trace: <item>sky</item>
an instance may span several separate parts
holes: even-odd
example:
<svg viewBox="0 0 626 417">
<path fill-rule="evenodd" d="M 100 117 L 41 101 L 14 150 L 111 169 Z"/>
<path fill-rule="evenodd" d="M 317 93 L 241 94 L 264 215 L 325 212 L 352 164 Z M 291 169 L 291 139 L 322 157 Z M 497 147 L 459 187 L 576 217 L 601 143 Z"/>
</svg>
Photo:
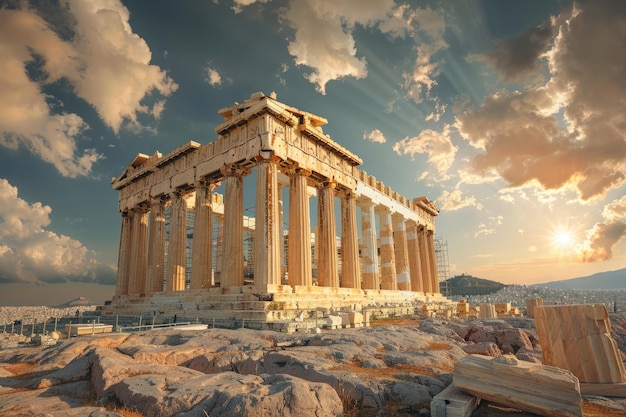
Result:
<svg viewBox="0 0 626 417">
<path fill-rule="evenodd" d="M 467 274 L 508 284 L 528 284 L 573 278 L 626 267 L 626 1 L 486 0 L 417 1 L 385 0 L 188 0 L 181 2 L 158 0 L 0 0 L 0 305 L 57 304 L 82 296 L 101 304 L 114 294 L 121 220 L 111 179 L 119 176 L 138 153 L 166 153 L 190 140 L 204 144 L 216 139 L 215 127 L 223 120 L 216 112 L 257 92 L 276 93 L 278 101 L 328 119 L 323 132 L 364 160 L 360 168 L 408 198 L 426 196 L 439 207 L 436 236 L 447 245 L 451 275 Z"/>
</svg>

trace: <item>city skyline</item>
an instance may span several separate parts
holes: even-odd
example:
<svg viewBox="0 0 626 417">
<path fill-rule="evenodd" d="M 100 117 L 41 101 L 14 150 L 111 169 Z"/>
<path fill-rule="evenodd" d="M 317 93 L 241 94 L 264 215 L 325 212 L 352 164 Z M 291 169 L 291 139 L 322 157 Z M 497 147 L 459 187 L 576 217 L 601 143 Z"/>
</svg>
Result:
<svg viewBox="0 0 626 417">
<path fill-rule="evenodd" d="M 257 92 L 276 93 L 278 101 L 328 119 L 323 132 L 364 160 L 360 168 L 407 197 L 426 196 L 438 206 L 437 237 L 448 243 L 451 275 L 465 274 L 509 284 L 529 284 L 580 277 L 626 267 L 626 84 L 626 29 L 626 4 L 618 0 L 589 1 L 541 0 L 523 2 L 479 1 L 323 1 L 265 0 L 150 2 L 150 8 L 139 2 L 114 0 L 29 2 L 4 0 L 0 2 L 0 201 L 0 305 L 42 304 L 41 300 L 58 300 L 50 306 L 81 296 L 101 302 L 113 296 L 121 221 L 111 179 L 121 174 L 137 153 L 166 153 L 191 140 L 204 144 L 217 138 L 214 128 L 223 120 L 216 112 Z"/>
</svg>

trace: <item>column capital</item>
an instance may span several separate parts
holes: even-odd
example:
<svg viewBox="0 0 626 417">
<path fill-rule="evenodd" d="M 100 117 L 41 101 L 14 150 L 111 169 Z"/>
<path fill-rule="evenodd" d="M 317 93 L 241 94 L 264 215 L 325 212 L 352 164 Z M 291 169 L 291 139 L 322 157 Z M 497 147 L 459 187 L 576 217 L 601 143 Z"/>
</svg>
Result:
<svg viewBox="0 0 626 417">
<path fill-rule="evenodd" d="M 291 176 L 300 176 L 309 177 L 312 173 L 312 171 L 304 168 L 302 168 L 296 165 L 293 166 L 288 168 L 284 171 L 286 175 Z"/>
<path fill-rule="evenodd" d="M 357 196 L 352 190 L 348 189 L 344 189 L 340 191 L 339 190 L 338 194 L 340 197 L 346 200 L 356 200 Z"/>
<path fill-rule="evenodd" d="M 233 177 L 231 176 L 240 177 L 244 177 L 250 173 L 250 169 L 234 163 L 227 163 L 220 168 L 220 172 L 226 177 Z"/>
<path fill-rule="evenodd" d="M 334 189 L 336 188 L 338 183 L 337 182 L 333 177 L 331 180 L 323 181 L 317 184 L 318 188 L 323 189 L 323 188 Z"/>
</svg>

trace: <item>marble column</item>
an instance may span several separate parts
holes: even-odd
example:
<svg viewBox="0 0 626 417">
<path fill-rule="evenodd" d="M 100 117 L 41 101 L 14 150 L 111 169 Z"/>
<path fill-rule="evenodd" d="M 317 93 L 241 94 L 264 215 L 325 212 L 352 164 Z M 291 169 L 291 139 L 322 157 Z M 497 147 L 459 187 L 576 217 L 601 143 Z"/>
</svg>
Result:
<svg viewBox="0 0 626 417">
<path fill-rule="evenodd" d="M 200 181 L 195 183 L 195 207 L 192 246 L 191 280 L 190 285 L 190 289 L 195 289 L 208 288 L 212 286 L 212 215 L 212 191 L 216 186 L 206 181 Z"/>
<path fill-rule="evenodd" d="M 418 242 L 421 266 L 423 289 L 424 293 L 428 294 L 433 292 L 432 285 L 431 272 L 430 261 L 431 263 L 430 254 L 428 249 L 427 236 L 427 231 L 425 226 L 418 226 Z"/>
<path fill-rule="evenodd" d="M 420 257 L 417 237 L 418 229 L 418 224 L 414 221 L 408 221 L 406 226 L 407 230 L 407 245 L 409 264 L 411 291 L 418 292 L 423 292 L 422 275 Z"/>
<path fill-rule="evenodd" d="M 375 220 L 376 217 L 373 203 L 369 202 L 361 205 L 361 211 L 362 243 L 363 247 L 362 252 L 362 278 L 363 280 L 362 285 L 363 289 L 380 289 L 380 276 L 378 254 L 378 247 Z"/>
<path fill-rule="evenodd" d="M 431 288 L 433 293 L 440 293 L 437 265 L 437 259 L 435 251 L 434 242 L 434 232 L 429 230 L 426 237 L 428 248 L 430 263 L 431 284 Z"/>
<path fill-rule="evenodd" d="M 279 191 L 278 180 L 278 159 L 270 155 L 267 159 L 261 156 L 257 158 L 256 172 L 257 176 L 256 185 L 256 202 L 254 244 L 254 286 L 281 285 L 281 269 L 280 256 L 281 248 Z"/>
<path fill-rule="evenodd" d="M 166 281 L 166 291 L 182 291 L 186 289 L 186 258 L 187 222 L 187 204 L 185 196 L 180 190 L 172 193 L 171 197 L 170 216 L 170 229 L 168 251 L 168 261 Z"/>
<path fill-rule="evenodd" d="M 310 215 L 309 198 L 307 190 L 307 178 L 312 172 L 297 168 L 289 172 L 290 183 L 289 196 L 289 226 L 287 264 L 289 285 L 294 286 L 296 285 L 307 286 L 312 286 L 311 236 Z"/>
<path fill-rule="evenodd" d="M 131 252 L 131 259 L 129 289 L 129 293 L 140 294 L 145 290 L 147 259 L 148 218 L 148 211 L 146 207 L 142 206 L 130 210 L 133 217 Z"/>
<path fill-rule="evenodd" d="M 408 247 L 406 226 L 404 216 L 398 213 L 392 214 L 393 228 L 394 253 L 395 259 L 397 288 L 399 290 L 411 291 L 411 284 L 409 268 Z"/>
<path fill-rule="evenodd" d="M 380 245 L 381 267 L 381 289 L 388 290 L 397 290 L 395 257 L 393 237 L 391 213 L 389 209 L 383 206 L 378 206 L 378 210 L 380 219 Z"/>
<path fill-rule="evenodd" d="M 121 229 L 119 250 L 117 279 L 115 295 L 118 296 L 128 294 L 128 285 L 131 261 L 131 253 L 132 221 L 133 219 L 128 212 L 122 212 L 122 224 Z"/>
<path fill-rule="evenodd" d="M 166 227 L 165 202 L 160 198 L 151 199 L 150 213 L 150 217 L 148 255 L 148 266 L 146 280 L 146 286 L 145 293 L 148 294 L 163 291 L 164 266 L 165 260 L 165 243 Z"/>
<path fill-rule="evenodd" d="M 359 259 L 358 236 L 356 214 L 356 196 L 351 192 L 347 191 L 342 193 L 341 204 L 341 219 L 342 229 L 341 242 L 342 246 L 341 265 L 342 274 L 341 279 L 341 287 L 361 289 Z"/>
<path fill-rule="evenodd" d="M 221 272 L 223 269 L 223 245 L 224 223 L 223 214 L 216 214 L 215 218 L 217 226 L 217 232 L 215 250 L 215 270 L 213 278 L 213 285 L 217 286 L 221 286 Z"/>
<path fill-rule="evenodd" d="M 316 235 L 316 242 L 318 253 L 318 285 L 326 287 L 338 288 L 337 254 L 336 233 L 336 222 L 334 206 L 334 195 L 337 182 L 333 180 L 325 182 L 319 185 L 318 206 L 318 226 L 319 240 Z"/>
<path fill-rule="evenodd" d="M 244 282 L 244 254 L 243 223 L 244 209 L 243 178 L 249 171 L 233 164 L 226 164 L 222 169 L 222 173 L 225 177 L 224 181 L 225 187 L 224 201 L 222 267 L 220 279 L 222 288 L 226 288 L 234 286 L 243 286 Z"/>
</svg>

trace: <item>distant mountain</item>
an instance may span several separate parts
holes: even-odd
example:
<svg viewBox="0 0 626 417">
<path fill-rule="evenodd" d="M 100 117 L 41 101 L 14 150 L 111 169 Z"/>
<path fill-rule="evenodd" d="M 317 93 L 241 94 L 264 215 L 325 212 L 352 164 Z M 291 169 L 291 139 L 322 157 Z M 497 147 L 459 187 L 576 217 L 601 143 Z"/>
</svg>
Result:
<svg viewBox="0 0 626 417">
<path fill-rule="evenodd" d="M 463 274 L 463 275 L 454 276 L 448 280 L 450 287 L 451 295 L 459 295 L 463 296 L 474 295 L 485 295 L 494 293 L 507 286 L 501 283 L 489 280 L 478 278 Z"/>
<path fill-rule="evenodd" d="M 588 276 L 570 279 L 537 284 L 531 286 L 559 289 L 576 289 L 587 290 L 610 289 L 626 289 L 626 268 L 623 269 L 598 273 Z"/>
<path fill-rule="evenodd" d="M 54 306 L 57 308 L 76 307 L 97 305 L 97 303 L 95 303 L 89 300 L 84 297 L 79 297 L 74 299 L 60 305 Z"/>
</svg>

